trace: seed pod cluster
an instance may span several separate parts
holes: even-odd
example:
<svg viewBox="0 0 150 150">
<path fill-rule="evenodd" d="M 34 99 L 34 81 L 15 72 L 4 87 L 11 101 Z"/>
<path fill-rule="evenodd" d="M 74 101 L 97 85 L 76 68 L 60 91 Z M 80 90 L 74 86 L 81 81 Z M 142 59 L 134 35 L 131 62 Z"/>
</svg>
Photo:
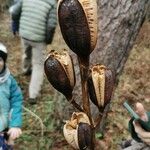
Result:
<svg viewBox="0 0 150 150">
<path fill-rule="evenodd" d="M 92 149 L 93 144 L 92 141 L 92 130 L 90 124 L 89 118 L 88 117 L 85 113 L 81 112 L 74 112 L 72 115 L 71 120 L 66 122 L 65 126 L 64 124 L 64 128 L 63 130 L 64 136 L 67 141 L 73 148 L 81 150 L 85 150 L 86 148 L 91 149 Z"/>
<path fill-rule="evenodd" d="M 55 52 L 57 51 L 52 50 L 49 54 L 46 60 L 45 59 L 44 68 L 45 72 L 47 77 L 49 81 L 56 90 L 57 90 L 66 96 L 67 98 L 72 96 L 72 92 L 75 85 L 75 76 L 73 64 L 71 57 L 66 50 L 64 50 L 60 53 Z"/>
<path fill-rule="evenodd" d="M 110 102 L 113 89 L 114 82 L 113 75 L 111 70 L 102 65 L 94 65 L 90 70 L 90 75 L 88 81 L 88 88 L 91 101 L 99 108 L 103 108 Z"/>
<path fill-rule="evenodd" d="M 64 39 L 66 43 L 72 51 L 73 51 L 79 56 L 86 57 L 90 55 L 90 54 L 94 49 L 96 44 L 97 38 L 97 5 L 96 0 L 59 0 L 58 5 L 58 19 L 61 31 Z"/>
</svg>

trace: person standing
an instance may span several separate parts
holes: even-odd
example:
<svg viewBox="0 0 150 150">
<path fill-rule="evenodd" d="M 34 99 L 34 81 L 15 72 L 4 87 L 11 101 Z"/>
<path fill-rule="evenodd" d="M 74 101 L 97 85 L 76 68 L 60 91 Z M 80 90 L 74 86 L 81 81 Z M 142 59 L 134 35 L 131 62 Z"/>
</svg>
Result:
<svg viewBox="0 0 150 150">
<path fill-rule="evenodd" d="M 23 75 L 28 75 L 32 72 L 31 78 L 29 86 L 29 103 L 34 104 L 37 102 L 37 98 L 41 89 L 41 86 L 43 82 L 44 70 L 44 62 L 46 49 L 46 45 L 51 43 L 54 35 L 55 29 L 57 23 L 56 6 L 56 0 L 19 0 L 17 3 L 10 8 L 10 12 L 12 16 L 14 18 L 20 14 L 19 22 L 19 33 L 21 37 L 22 47 L 23 48 L 22 63 Z"/>
<path fill-rule="evenodd" d="M 12 31 L 14 36 L 18 35 L 19 29 L 19 20 L 20 14 L 16 15 L 18 16 L 12 17 L 11 18 L 11 31 Z M 8 1 L 9 11 L 11 11 L 11 9 L 10 9 L 12 5 L 16 4 L 19 0 L 10 0 Z"/>
<path fill-rule="evenodd" d="M 15 79 L 10 72 L 9 69 L 6 64 L 7 58 L 7 50 L 5 46 L 1 43 L 0 44 L 0 149 L 2 149 L 6 150 L 11 149 L 11 146 L 6 143 L 5 135 L 6 131 L 9 136 L 9 138 L 13 140 L 19 137 L 22 133 L 21 127 L 22 125 L 22 110 L 23 96 L 20 88 L 17 83 Z"/>
</svg>

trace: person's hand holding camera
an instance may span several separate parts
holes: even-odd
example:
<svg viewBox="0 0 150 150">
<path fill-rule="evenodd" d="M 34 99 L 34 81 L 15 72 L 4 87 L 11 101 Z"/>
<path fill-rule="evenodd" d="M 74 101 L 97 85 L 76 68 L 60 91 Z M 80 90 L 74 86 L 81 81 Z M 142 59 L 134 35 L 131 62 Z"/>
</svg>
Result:
<svg viewBox="0 0 150 150">
<path fill-rule="evenodd" d="M 144 130 L 138 122 L 134 121 L 133 123 L 135 131 L 140 139 L 145 143 L 150 146 L 150 132 Z M 136 103 L 136 113 L 140 116 L 141 120 L 146 121 L 144 122 L 148 121 L 148 117 L 146 113 L 146 111 L 141 103 Z"/>
</svg>

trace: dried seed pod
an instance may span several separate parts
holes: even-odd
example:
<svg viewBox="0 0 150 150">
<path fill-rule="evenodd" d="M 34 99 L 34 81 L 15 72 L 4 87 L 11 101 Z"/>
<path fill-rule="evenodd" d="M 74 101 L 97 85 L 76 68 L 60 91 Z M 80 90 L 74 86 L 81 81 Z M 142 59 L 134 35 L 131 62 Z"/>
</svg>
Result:
<svg viewBox="0 0 150 150">
<path fill-rule="evenodd" d="M 91 148 L 92 146 L 92 131 L 89 120 L 88 116 L 84 113 L 82 112 L 76 113 L 75 111 L 72 116 L 70 121 L 67 121 L 65 125 L 64 126 L 63 130 L 64 136 L 67 141 L 73 148 L 83 150 L 87 148 Z"/>
<path fill-rule="evenodd" d="M 73 148 L 78 149 L 79 149 L 77 131 L 77 122 L 75 122 L 76 120 L 74 122 L 72 121 L 73 122 L 67 121 L 65 125 L 64 124 L 63 133 L 65 138 L 69 145 L 70 144 Z"/>
<path fill-rule="evenodd" d="M 56 51 L 52 50 L 49 54 L 45 62 L 44 67 L 45 72 L 47 77 L 49 81 L 53 86 L 56 89 L 60 92 L 64 94 L 67 98 L 72 96 L 72 92 L 75 85 L 75 76 L 73 64 L 71 57 L 67 52 L 65 49 L 62 53 L 57 53 Z"/>
<path fill-rule="evenodd" d="M 88 86 L 90 98 L 93 103 L 100 108 L 104 108 L 106 105 L 107 104 L 110 102 L 113 89 L 114 82 L 113 75 L 111 70 L 102 65 L 97 65 L 93 66 L 90 70 L 90 75 L 88 81 Z"/>
<path fill-rule="evenodd" d="M 90 121 L 88 117 L 85 113 L 81 112 L 75 112 L 72 114 L 71 121 L 72 121 L 76 119 L 77 119 L 78 124 L 79 122 L 86 123 L 90 124 Z"/>
<path fill-rule="evenodd" d="M 86 57 L 90 55 L 90 54 L 94 49 L 96 44 L 97 38 L 97 5 L 96 0 L 59 0 L 58 5 L 58 19 L 60 26 L 61 31 L 64 39 L 67 44 L 71 50 L 75 52 L 78 56 Z"/>
<path fill-rule="evenodd" d="M 95 146 L 93 146 L 92 137 L 92 129 L 90 125 L 89 124 L 80 122 L 78 126 L 78 131 L 77 129 L 78 133 L 77 132 L 78 136 L 78 143 L 80 150 L 85 150 L 86 149 L 93 150 L 91 149 Z"/>
</svg>

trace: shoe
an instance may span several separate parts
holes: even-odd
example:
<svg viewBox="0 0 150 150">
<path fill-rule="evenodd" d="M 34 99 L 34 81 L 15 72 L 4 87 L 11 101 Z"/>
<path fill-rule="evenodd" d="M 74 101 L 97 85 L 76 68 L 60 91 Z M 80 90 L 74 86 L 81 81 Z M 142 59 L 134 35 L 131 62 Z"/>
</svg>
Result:
<svg viewBox="0 0 150 150">
<path fill-rule="evenodd" d="M 37 99 L 35 98 L 29 98 L 29 104 L 33 105 L 37 103 Z"/>
<path fill-rule="evenodd" d="M 121 149 L 122 147 L 123 149 L 128 147 L 132 145 L 132 140 L 130 139 L 131 140 L 126 140 L 122 141 L 121 145 Z"/>
</svg>

